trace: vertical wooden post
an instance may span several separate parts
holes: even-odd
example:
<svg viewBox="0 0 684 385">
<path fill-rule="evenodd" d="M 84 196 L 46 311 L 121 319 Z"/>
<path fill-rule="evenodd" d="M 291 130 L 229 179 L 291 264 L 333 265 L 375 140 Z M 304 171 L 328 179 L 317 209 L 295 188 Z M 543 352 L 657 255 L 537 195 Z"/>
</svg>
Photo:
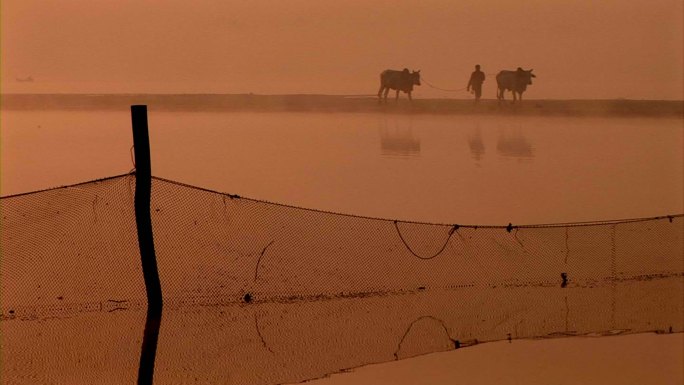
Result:
<svg viewBox="0 0 684 385">
<path fill-rule="evenodd" d="M 148 313 L 155 314 L 161 314 L 163 302 L 160 281 L 158 273 L 153 237 L 150 208 L 151 192 L 151 167 L 147 113 L 147 105 L 132 105 L 131 110 L 134 148 L 136 185 L 135 192 L 135 212 L 140 253 L 148 303 Z"/>
<path fill-rule="evenodd" d="M 146 105 L 132 105 L 131 110 L 136 171 L 135 206 L 135 212 L 142 267 L 148 302 L 147 315 L 142 344 L 137 383 L 141 385 L 153 385 L 153 379 L 157 344 L 163 305 L 162 294 L 155 253 L 152 228 L 150 207 L 151 195 L 151 165 Z"/>
</svg>

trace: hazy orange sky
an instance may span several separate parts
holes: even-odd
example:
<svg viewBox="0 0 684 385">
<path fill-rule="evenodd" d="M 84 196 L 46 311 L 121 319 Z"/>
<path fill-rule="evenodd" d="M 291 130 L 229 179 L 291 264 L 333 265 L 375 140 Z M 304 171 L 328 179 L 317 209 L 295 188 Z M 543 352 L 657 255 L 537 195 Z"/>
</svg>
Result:
<svg viewBox="0 0 684 385">
<path fill-rule="evenodd" d="M 274 93 L 376 94 L 382 69 L 421 68 L 424 80 L 441 88 L 464 88 L 475 63 L 481 64 L 487 75 L 503 69 L 533 68 L 538 77 L 525 97 L 566 99 L 581 98 L 684 99 L 684 3 L 680 0 L 619 1 L 571 0 L 498 1 L 486 0 L 387 0 L 365 1 L 299 0 L 145 1 L 135 0 L 2 0 L 1 60 L 2 92 L 167 93 Z M 435 90 L 424 84 L 415 91 L 414 97 L 469 97 L 463 92 L 451 93 Z M 484 98 L 494 98 L 495 80 L 491 74 L 484 85 Z M 17 81 L 31 77 L 33 81 Z"/>
</svg>

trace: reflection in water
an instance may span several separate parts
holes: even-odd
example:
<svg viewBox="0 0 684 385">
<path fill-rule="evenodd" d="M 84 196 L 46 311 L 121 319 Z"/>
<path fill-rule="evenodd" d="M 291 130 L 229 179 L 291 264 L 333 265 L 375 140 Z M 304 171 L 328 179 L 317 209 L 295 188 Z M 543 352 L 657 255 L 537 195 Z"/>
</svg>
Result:
<svg viewBox="0 0 684 385">
<path fill-rule="evenodd" d="M 410 117 L 400 117 L 393 121 L 393 127 L 388 127 L 388 123 L 385 118 L 380 129 L 381 145 L 381 154 L 384 156 L 400 156 L 404 157 L 411 156 L 416 156 L 420 154 L 421 146 L 420 139 L 414 136 L 412 120 Z"/>
<path fill-rule="evenodd" d="M 480 161 L 482 157 L 485 153 L 485 147 L 482 138 L 479 123 L 477 123 L 475 129 L 474 133 L 470 134 L 468 138 L 468 144 L 470 149 L 471 155 L 476 161 Z"/>
<path fill-rule="evenodd" d="M 522 134 L 521 130 L 517 129 L 509 133 L 501 132 L 497 142 L 497 152 L 502 156 L 523 159 L 530 159 L 534 157 L 534 148 L 527 138 Z"/>
<path fill-rule="evenodd" d="M 684 145 L 682 119 L 575 119 L 507 117 L 390 114 L 240 113 L 180 113 L 155 111 L 151 132 L 155 175 L 215 190 L 301 206 L 362 215 L 450 223 L 456 220 L 466 223 L 490 224 L 567 222 L 651 216 L 660 213 L 684 213 Z M 0 174 L 3 195 L 42 189 L 128 172 L 132 167 L 129 111 L 2 111 L 2 170 Z M 382 156 L 380 131 L 385 120 L 404 129 L 413 118 L 413 133 L 421 142 L 419 157 Z M 499 132 L 520 127 L 534 146 L 534 159 L 517 162 L 498 154 L 496 147 Z M 544 175 L 543 185 L 576 192 L 571 203 L 563 195 L 547 193 L 534 201 L 536 209 L 520 203 L 519 196 L 538 196 L 541 190 L 538 175 Z M 466 141 L 478 121 L 486 151 L 479 162 L 472 158 Z M 509 178 L 516 164 L 524 168 L 517 174 L 516 195 L 488 193 L 510 189 Z M 444 178 L 440 175 L 454 175 L 454 160 L 462 154 L 464 162 L 458 164 L 458 178 Z M 586 167 L 589 159 L 600 159 L 604 167 Z M 387 162 L 394 162 L 392 174 L 386 173 Z M 629 173 L 614 173 L 615 169 L 630 169 Z M 567 178 L 568 173 L 583 177 Z M 318 171 L 312 178 L 312 166 Z M 461 199 L 452 199 L 457 191 Z M 357 195 L 363 185 L 363 196 Z"/>
<path fill-rule="evenodd" d="M 162 313 L 155 311 L 150 311 L 148 308 L 141 348 L 140 360 L 138 374 L 138 385 L 149 385 L 153 384 L 153 380 L 158 338 L 161 323 Z"/>
<path fill-rule="evenodd" d="M 146 367 L 155 371 L 154 384 L 196 383 L 270 384 L 295 383 L 324 376 L 348 368 L 412 357 L 428 353 L 462 348 L 483 342 L 525 338 L 610 335 L 652 331 L 681 332 L 683 327 L 682 313 L 684 304 L 679 300 L 683 285 L 680 274 L 668 277 L 619 281 L 598 281 L 586 286 L 569 285 L 537 286 L 462 287 L 448 290 L 419 290 L 396 295 L 372 295 L 360 298 L 341 298 L 324 300 L 221 304 L 196 304 L 170 301 L 164 308 L 164 321 L 155 364 Z M 131 307 L 112 313 L 104 311 L 75 314 L 64 314 L 47 319 L 3 320 L 3 377 L 9 379 L 32 378 L 58 383 L 73 383 L 72 379 L 106 378 L 108 383 L 131 383 L 132 373 L 145 371 L 137 367 L 135 346 L 140 347 L 139 332 L 143 324 L 140 312 Z M 95 326 L 94 333 L 82 333 L 87 327 L 90 331 Z M 148 318 L 144 328 L 151 326 Z"/>
<path fill-rule="evenodd" d="M 400 341 L 394 356 L 397 360 L 417 355 L 415 350 L 406 354 L 402 351 L 402 346 L 418 347 L 419 351 L 430 352 L 446 351 L 452 348 L 461 348 L 460 341 L 452 339 L 449 334 L 449 331 L 443 320 L 429 315 L 418 317 L 410 324 Z M 438 336 L 441 333 L 445 334 L 443 339 Z"/>
</svg>

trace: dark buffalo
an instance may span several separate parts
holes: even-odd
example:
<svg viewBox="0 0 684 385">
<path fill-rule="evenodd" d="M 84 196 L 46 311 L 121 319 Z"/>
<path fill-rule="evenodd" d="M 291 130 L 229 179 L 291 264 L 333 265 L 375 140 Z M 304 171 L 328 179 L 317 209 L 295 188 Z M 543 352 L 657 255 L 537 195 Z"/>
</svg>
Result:
<svg viewBox="0 0 684 385">
<path fill-rule="evenodd" d="M 532 78 L 537 76 L 533 75 L 531 70 L 523 70 L 519 68 L 515 71 L 504 70 L 499 72 L 496 77 L 498 89 L 497 94 L 497 99 L 502 100 L 504 99 L 504 90 L 512 91 L 513 95 L 513 102 L 516 102 L 516 93 L 519 100 L 522 100 L 522 93 L 526 90 L 527 86 L 532 84 Z"/>
<path fill-rule="evenodd" d="M 398 100 L 399 91 L 402 91 L 408 94 L 408 99 L 412 101 L 411 94 L 414 85 L 421 85 L 420 80 L 420 70 L 409 72 L 408 68 L 403 70 L 404 71 L 390 70 L 389 69 L 382 72 L 380 76 L 380 80 L 381 84 L 378 93 L 378 98 L 382 100 L 384 90 L 384 99 L 386 102 L 388 93 L 390 89 L 396 90 L 396 96 L 395 100 Z"/>
</svg>

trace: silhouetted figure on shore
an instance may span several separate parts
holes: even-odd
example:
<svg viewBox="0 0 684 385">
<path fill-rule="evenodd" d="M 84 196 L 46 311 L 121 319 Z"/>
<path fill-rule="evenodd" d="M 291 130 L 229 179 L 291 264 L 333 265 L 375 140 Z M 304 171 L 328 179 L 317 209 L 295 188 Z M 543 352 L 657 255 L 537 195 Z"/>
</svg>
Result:
<svg viewBox="0 0 684 385">
<path fill-rule="evenodd" d="M 420 70 L 410 72 L 406 67 L 403 71 L 391 70 L 386 70 L 381 73 L 380 77 L 381 85 L 378 94 L 378 98 L 386 101 L 389 90 L 392 89 L 396 90 L 396 96 L 395 100 L 398 100 L 399 91 L 402 91 L 408 94 L 409 100 L 412 100 L 411 94 L 414 85 L 421 85 L 420 80 Z"/>
<path fill-rule="evenodd" d="M 480 69 L 480 65 L 475 65 L 475 71 L 471 75 L 468 83 L 467 90 L 468 92 L 472 88 L 475 98 L 476 102 L 480 100 L 482 92 L 482 85 L 485 80 L 485 75 Z"/>
</svg>

